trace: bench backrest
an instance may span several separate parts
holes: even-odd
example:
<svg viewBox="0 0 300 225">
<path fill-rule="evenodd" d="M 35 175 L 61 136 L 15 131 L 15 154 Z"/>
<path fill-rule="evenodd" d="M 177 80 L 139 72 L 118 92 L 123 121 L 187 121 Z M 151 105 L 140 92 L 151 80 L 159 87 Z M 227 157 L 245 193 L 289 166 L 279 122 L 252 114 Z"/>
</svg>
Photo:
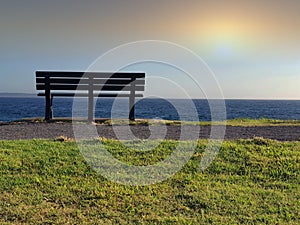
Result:
<svg viewBox="0 0 300 225">
<path fill-rule="evenodd" d="M 46 71 L 36 71 L 36 89 L 43 91 L 63 91 L 61 90 L 70 91 L 91 91 L 95 92 L 106 91 L 116 91 L 114 92 L 123 91 L 135 91 L 144 91 L 145 81 L 145 73 L 139 72 L 118 72 L 114 73 L 110 72 L 68 72 Z"/>
</svg>

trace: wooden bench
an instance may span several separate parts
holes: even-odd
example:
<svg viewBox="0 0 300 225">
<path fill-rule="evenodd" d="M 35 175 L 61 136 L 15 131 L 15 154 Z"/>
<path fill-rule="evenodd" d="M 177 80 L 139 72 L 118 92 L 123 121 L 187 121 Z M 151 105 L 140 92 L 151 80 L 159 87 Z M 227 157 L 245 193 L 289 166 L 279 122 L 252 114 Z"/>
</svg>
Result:
<svg viewBox="0 0 300 225">
<path fill-rule="evenodd" d="M 135 111 L 134 107 L 135 103 L 135 97 L 143 97 L 142 91 L 144 91 L 145 83 L 145 73 L 135 72 L 118 72 L 114 73 L 108 72 L 69 72 L 47 71 L 36 71 L 36 89 L 43 92 L 38 93 L 38 96 L 45 96 L 45 120 L 48 121 L 53 119 L 53 111 L 52 107 L 53 97 L 88 97 L 88 121 L 91 122 L 94 120 L 94 97 L 129 97 L 129 120 L 135 120 Z"/>
</svg>

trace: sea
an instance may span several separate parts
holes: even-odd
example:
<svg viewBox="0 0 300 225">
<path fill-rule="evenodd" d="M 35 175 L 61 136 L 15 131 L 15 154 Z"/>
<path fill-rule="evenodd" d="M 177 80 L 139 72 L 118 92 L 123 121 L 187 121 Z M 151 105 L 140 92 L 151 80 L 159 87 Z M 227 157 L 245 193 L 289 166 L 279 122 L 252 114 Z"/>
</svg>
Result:
<svg viewBox="0 0 300 225">
<path fill-rule="evenodd" d="M 211 112 L 211 102 L 221 100 L 215 100 L 195 99 L 191 100 L 183 99 L 162 99 L 144 98 L 136 101 L 135 112 L 136 118 L 149 119 L 179 120 L 192 121 L 198 120 L 201 121 L 209 121 L 212 119 Z M 224 101 L 226 112 L 226 119 L 248 118 L 253 119 L 265 118 L 286 120 L 287 119 L 300 120 L 300 100 L 235 100 L 229 99 Z M 27 118 L 43 118 L 45 110 L 45 99 L 42 97 L 0 97 L 0 122 L 7 122 L 19 120 Z M 95 118 L 127 118 L 128 114 L 128 100 L 124 98 L 117 99 L 105 98 L 101 98 L 96 101 L 95 108 Z M 72 98 L 54 98 L 53 103 L 53 107 L 54 117 L 60 118 L 63 117 L 72 117 L 74 111 Z M 81 99 L 82 103 L 82 116 L 85 116 L 87 104 L 85 99 Z M 191 101 L 193 106 L 191 108 Z"/>
</svg>

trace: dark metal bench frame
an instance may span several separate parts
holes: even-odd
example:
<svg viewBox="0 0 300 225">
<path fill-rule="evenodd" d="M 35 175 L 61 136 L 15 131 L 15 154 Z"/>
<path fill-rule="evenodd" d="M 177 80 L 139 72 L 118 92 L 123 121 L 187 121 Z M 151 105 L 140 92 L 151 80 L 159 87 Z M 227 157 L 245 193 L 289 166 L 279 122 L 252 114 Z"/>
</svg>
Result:
<svg viewBox="0 0 300 225">
<path fill-rule="evenodd" d="M 45 71 L 36 71 L 36 89 L 39 91 L 44 91 L 37 94 L 39 96 L 45 96 L 45 120 L 49 121 L 53 119 L 53 112 L 52 105 L 54 96 L 59 97 L 88 97 L 88 121 L 91 122 L 94 120 L 94 97 L 129 97 L 129 120 L 135 120 L 135 97 L 143 97 L 143 94 L 135 92 L 139 92 L 144 91 L 145 85 L 145 73 L 137 72 L 118 72 L 114 73 L 110 72 L 89 72 Z M 69 91 L 67 92 L 56 92 L 58 91 Z"/>
</svg>

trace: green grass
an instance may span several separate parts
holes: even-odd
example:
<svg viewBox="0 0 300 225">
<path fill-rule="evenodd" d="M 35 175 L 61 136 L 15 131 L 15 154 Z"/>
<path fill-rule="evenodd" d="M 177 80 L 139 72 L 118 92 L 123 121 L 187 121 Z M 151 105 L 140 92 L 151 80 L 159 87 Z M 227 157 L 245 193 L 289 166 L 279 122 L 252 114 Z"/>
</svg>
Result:
<svg viewBox="0 0 300 225">
<path fill-rule="evenodd" d="M 300 120 L 284 120 L 272 119 L 264 118 L 258 119 L 240 118 L 236 118 L 238 119 L 229 120 L 227 121 L 227 125 L 232 126 L 300 126 Z"/>
<path fill-rule="evenodd" d="M 264 118 L 259 119 L 241 118 L 234 119 L 225 121 L 217 121 L 213 122 L 205 121 L 195 121 L 197 122 L 189 121 L 163 120 L 145 119 L 137 119 L 134 121 L 130 121 L 126 119 L 96 119 L 96 124 L 101 125 L 128 125 L 126 124 L 135 125 L 160 125 L 164 124 L 169 125 L 200 125 L 204 126 L 209 125 L 216 125 L 239 126 L 300 126 L 300 120 L 283 120 Z M 38 123 L 40 122 L 44 122 L 44 119 L 33 118 L 31 119 L 26 119 L 19 121 L 11 122 L 13 123 L 26 122 L 34 122 Z M 73 119 L 67 118 L 58 118 L 53 120 L 53 122 L 59 122 L 71 123 Z M 86 120 L 82 119 L 74 119 L 74 122 L 79 123 L 86 123 Z"/>
<path fill-rule="evenodd" d="M 0 182 L 0 224 L 297 224 L 300 219 L 300 192 L 299 188 L 300 180 L 299 174 L 300 168 L 300 142 L 279 142 L 258 138 L 251 140 L 225 141 L 218 156 L 208 169 L 203 172 L 198 172 L 198 166 L 206 145 L 206 140 L 199 141 L 194 155 L 187 165 L 173 177 L 161 183 L 148 186 L 126 186 L 108 181 L 89 167 L 81 155 L 75 142 L 69 141 L 40 140 L 14 141 L 0 141 L 0 169 L 1 173 Z M 116 141 L 106 139 L 104 143 L 117 158 L 132 164 L 147 165 L 157 161 L 171 153 L 172 147 L 178 144 L 174 141 L 164 141 L 154 151 L 138 152 L 125 148 Z"/>
<path fill-rule="evenodd" d="M 204 121 L 196 122 L 192 122 L 184 121 L 186 122 L 172 121 L 165 121 L 166 124 L 171 125 L 178 125 L 182 124 L 191 125 L 204 125 L 202 126 L 209 125 L 217 125 L 238 126 L 300 126 L 300 120 L 284 120 L 272 119 L 264 118 L 258 119 L 240 118 L 236 118 L 238 119 L 234 119 L 225 121 L 216 121 L 212 122 Z"/>
<path fill-rule="evenodd" d="M 201 126 L 210 125 L 216 125 L 239 126 L 300 126 L 300 120 L 283 120 L 273 119 L 263 118 L 259 119 L 241 118 L 236 118 L 238 119 L 234 119 L 225 121 L 216 121 L 212 122 L 206 121 L 192 122 L 194 121 L 186 121 L 164 120 L 156 120 L 138 119 L 135 121 L 131 121 L 119 119 L 110 120 L 110 119 L 96 122 L 99 124 L 114 125 L 121 125 L 128 124 L 128 123 L 132 125 L 150 125 L 148 124 L 157 125 L 165 124 L 168 125 L 203 125 Z"/>
</svg>

